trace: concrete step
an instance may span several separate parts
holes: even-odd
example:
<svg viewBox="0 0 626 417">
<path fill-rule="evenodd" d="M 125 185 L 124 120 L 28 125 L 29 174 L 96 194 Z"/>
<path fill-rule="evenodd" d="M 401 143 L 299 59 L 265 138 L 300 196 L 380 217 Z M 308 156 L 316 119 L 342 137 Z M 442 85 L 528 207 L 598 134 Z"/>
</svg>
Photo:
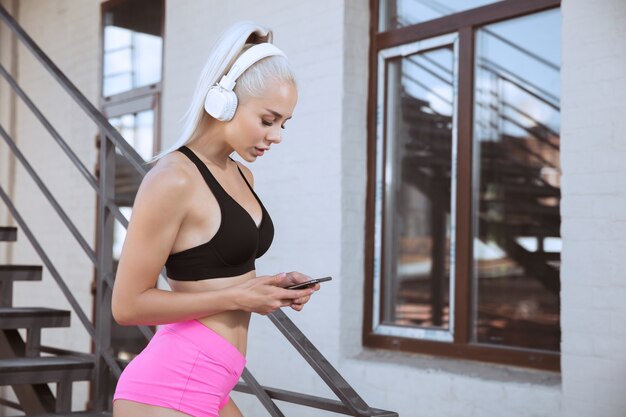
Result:
<svg viewBox="0 0 626 417">
<path fill-rule="evenodd" d="M 17 228 L 15 227 L 0 227 L 0 241 L 16 241 L 17 239 Z"/>
<path fill-rule="evenodd" d="M 15 329 L 38 328 L 67 327 L 70 325 L 70 311 L 46 308 L 26 307 L 0 307 L 0 329 Z"/>
<path fill-rule="evenodd" d="M 62 381 L 79 381 L 91 379 L 94 365 L 91 359 L 68 356 L 57 357 L 52 355 L 51 357 L 20 358 L 8 359 L 0 359 L 0 385 L 28 384 L 51 383 Z"/>
<path fill-rule="evenodd" d="M 0 265 L 0 281 L 41 281 L 42 277 L 42 266 L 32 265 Z"/>
</svg>

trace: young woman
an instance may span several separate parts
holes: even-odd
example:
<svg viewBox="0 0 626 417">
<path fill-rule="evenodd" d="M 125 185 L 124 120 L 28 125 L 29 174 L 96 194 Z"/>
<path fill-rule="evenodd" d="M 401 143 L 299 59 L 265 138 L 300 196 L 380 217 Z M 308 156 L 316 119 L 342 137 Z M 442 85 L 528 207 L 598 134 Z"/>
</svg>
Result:
<svg viewBox="0 0 626 417">
<path fill-rule="evenodd" d="M 251 163 L 281 141 L 281 131 L 292 114 L 297 100 L 295 81 L 284 54 L 271 43 L 271 32 L 251 22 L 242 22 L 229 29 L 218 41 L 205 66 L 186 117 L 186 125 L 178 142 L 155 158 L 158 162 L 145 177 L 138 191 L 122 252 L 113 291 L 112 309 L 115 320 L 122 325 L 162 325 L 149 344 L 125 369 L 119 380 L 114 397 L 113 413 L 115 417 L 162 416 L 237 417 L 242 415 L 228 394 L 239 379 L 245 364 L 248 327 L 251 313 L 266 314 L 286 305 L 299 312 L 319 286 L 300 290 L 290 290 L 283 287 L 311 279 L 303 274 L 295 272 L 256 277 L 255 260 L 267 251 L 272 241 L 274 230 L 271 218 L 252 188 L 252 172 L 228 156 L 234 152 Z M 159 273 L 165 264 L 172 292 L 155 288 Z"/>
</svg>

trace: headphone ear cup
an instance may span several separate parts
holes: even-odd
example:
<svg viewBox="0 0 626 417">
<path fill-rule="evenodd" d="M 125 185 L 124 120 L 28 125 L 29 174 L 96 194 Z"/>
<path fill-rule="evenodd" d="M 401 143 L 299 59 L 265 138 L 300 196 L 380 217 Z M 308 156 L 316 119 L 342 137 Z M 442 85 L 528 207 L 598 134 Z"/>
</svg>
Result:
<svg viewBox="0 0 626 417">
<path fill-rule="evenodd" d="M 232 91 L 224 91 L 227 96 L 224 118 L 223 121 L 228 121 L 232 120 L 235 114 L 238 104 L 238 99 L 236 94 Z"/>
<path fill-rule="evenodd" d="M 207 94 L 204 105 L 204 108 L 207 113 L 216 119 L 222 121 L 230 121 L 234 116 L 238 102 L 236 94 L 232 91 L 226 90 L 218 86 L 213 86 Z"/>
</svg>

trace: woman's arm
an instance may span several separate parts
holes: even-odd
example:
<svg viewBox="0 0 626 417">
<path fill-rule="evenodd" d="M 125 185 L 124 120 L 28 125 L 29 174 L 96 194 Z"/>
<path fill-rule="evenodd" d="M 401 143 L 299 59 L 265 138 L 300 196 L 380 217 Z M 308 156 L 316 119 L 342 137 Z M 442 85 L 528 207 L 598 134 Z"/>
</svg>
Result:
<svg viewBox="0 0 626 417">
<path fill-rule="evenodd" d="M 265 314 L 285 305 L 290 305 L 293 299 L 307 296 L 309 292 L 300 292 L 278 288 L 284 277 L 263 277 L 244 284 L 220 290 L 195 293 L 181 293 L 162 290 L 155 288 L 159 274 L 170 252 L 184 218 L 189 209 L 193 188 L 190 176 L 184 167 L 172 161 L 160 161 L 144 178 L 139 188 L 121 255 L 113 290 L 112 307 L 113 317 L 121 325 L 144 324 L 161 324 L 203 317 L 230 310 L 243 310 Z"/>
</svg>

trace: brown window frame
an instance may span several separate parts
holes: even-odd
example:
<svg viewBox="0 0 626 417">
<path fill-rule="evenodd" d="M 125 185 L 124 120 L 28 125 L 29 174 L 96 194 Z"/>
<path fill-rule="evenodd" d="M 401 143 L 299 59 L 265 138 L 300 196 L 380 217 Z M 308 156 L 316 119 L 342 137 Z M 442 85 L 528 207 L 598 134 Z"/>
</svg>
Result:
<svg viewBox="0 0 626 417">
<path fill-rule="evenodd" d="M 160 130 L 161 120 L 161 97 L 162 93 L 163 79 L 155 83 L 135 88 L 108 96 L 104 96 L 103 91 L 104 86 L 101 78 L 99 84 L 100 97 L 99 101 L 100 107 L 103 113 L 107 118 L 121 115 L 133 112 L 139 112 L 147 110 L 154 110 L 154 137 L 153 148 L 156 154 L 160 152 L 161 148 L 161 134 Z M 109 0 L 102 3 L 100 14 L 101 18 L 100 27 L 100 59 L 103 66 L 104 64 L 104 29 L 105 25 L 104 18 L 106 12 L 118 5 L 133 0 Z M 165 16 L 165 0 L 158 0 L 162 11 L 162 16 Z M 161 26 L 161 32 L 165 39 L 165 20 L 163 19 Z M 164 58 L 161 61 L 161 73 L 163 77 L 164 63 Z M 102 68 L 99 75 L 102 76 Z"/>
<path fill-rule="evenodd" d="M 362 344 L 367 347 L 426 354 L 560 372 L 560 353 L 501 346 L 494 346 L 472 342 L 470 338 L 472 259 L 472 146 L 475 31 L 485 25 L 528 15 L 560 7 L 560 0 L 507 0 L 405 27 L 379 32 L 379 14 L 380 0 L 370 0 L 370 38 L 367 134 L 367 182 L 365 248 L 365 288 Z M 454 317 L 455 327 L 453 342 L 445 342 L 375 334 L 373 330 L 373 291 L 375 248 L 374 244 L 376 180 L 376 145 L 378 58 L 379 52 L 384 49 L 447 34 L 457 32 L 459 41 L 458 120 L 458 150 L 456 200 L 458 209 L 456 215 L 456 229 Z"/>
</svg>

